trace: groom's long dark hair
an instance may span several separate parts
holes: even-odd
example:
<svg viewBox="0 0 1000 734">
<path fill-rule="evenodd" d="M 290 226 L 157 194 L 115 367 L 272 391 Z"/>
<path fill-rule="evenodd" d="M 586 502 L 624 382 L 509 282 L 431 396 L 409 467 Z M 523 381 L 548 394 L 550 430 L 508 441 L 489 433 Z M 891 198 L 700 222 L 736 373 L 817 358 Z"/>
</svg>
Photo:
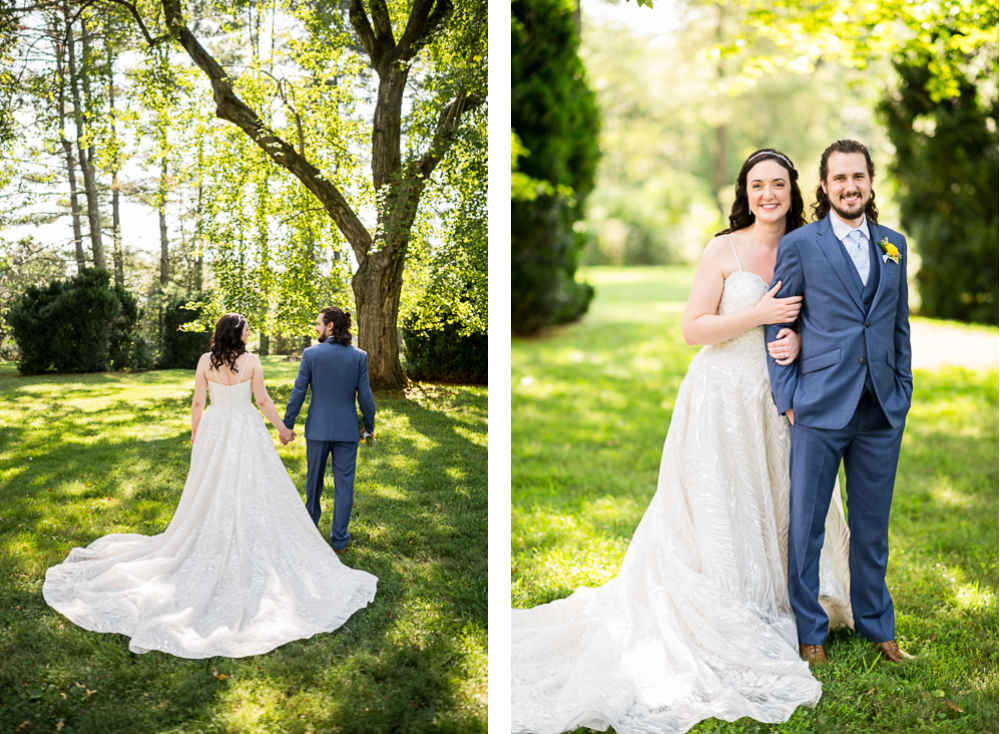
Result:
<svg viewBox="0 0 1000 734">
<path fill-rule="evenodd" d="M 747 228 L 755 222 L 756 217 L 750 210 L 747 189 L 747 179 L 749 171 L 760 162 L 766 160 L 773 160 L 789 172 L 791 192 L 791 201 L 789 210 L 786 216 L 786 234 L 806 224 L 804 213 L 805 205 L 798 183 L 798 173 L 790 159 L 782 153 L 772 148 L 759 149 L 749 156 L 741 167 L 737 180 L 735 192 L 736 196 L 729 218 L 730 226 L 715 235 L 719 236 Z"/>
<path fill-rule="evenodd" d="M 209 348 L 211 353 L 210 360 L 212 366 L 217 369 L 226 363 L 233 373 L 237 373 L 236 361 L 246 350 L 242 337 L 246 320 L 242 315 L 235 313 L 229 313 L 220 318 L 216 325 L 214 334 L 211 340 Z"/>
<path fill-rule="evenodd" d="M 325 325 L 333 324 L 334 328 L 332 334 L 321 341 L 331 341 L 334 343 L 346 346 L 351 344 L 353 338 L 351 332 L 351 313 L 334 306 L 323 308 L 320 313 Z"/>
</svg>

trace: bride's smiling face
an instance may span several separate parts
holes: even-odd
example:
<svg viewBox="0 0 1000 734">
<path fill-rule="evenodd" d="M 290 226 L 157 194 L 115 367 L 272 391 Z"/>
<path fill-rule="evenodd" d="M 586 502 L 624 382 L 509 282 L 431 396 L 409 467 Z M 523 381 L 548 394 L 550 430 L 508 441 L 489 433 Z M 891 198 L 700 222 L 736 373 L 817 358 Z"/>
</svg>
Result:
<svg viewBox="0 0 1000 734">
<path fill-rule="evenodd" d="M 766 222 L 776 222 L 787 216 L 791 203 L 791 191 L 788 171 L 776 161 L 768 159 L 754 165 L 747 174 L 747 192 L 750 210 L 758 220 Z"/>
<path fill-rule="evenodd" d="M 248 322 L 244 321 L 244 325 L 241 337 L 244 344 L 246 344 L 250 333 Z"/>
</svg>

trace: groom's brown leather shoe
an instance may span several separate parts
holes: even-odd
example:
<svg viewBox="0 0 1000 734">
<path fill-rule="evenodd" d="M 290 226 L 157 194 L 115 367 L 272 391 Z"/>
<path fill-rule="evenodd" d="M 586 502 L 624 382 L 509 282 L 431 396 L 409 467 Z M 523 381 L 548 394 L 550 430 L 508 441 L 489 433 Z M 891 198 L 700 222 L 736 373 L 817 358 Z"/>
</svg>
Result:
<svg viewBox="0 0 1000 734">
<path fill-rule="evenodd" d="M 913 659 L 916 657 L 907 653 L 900 648 L 895 640 L 891 640 L 885 642 L 875 643 L 883 656 L 891 662 L 896 663 L 900 663 L 906 660 Z"/>
<path fill-rule="evenodd" d="M 828 661 L 823 646 L 815 644 L 809 645 L 801 645 L 800 643 L 799 647 L 801 659 L 808 662 L 811 665 L 825 665 Z"/>
</svg>

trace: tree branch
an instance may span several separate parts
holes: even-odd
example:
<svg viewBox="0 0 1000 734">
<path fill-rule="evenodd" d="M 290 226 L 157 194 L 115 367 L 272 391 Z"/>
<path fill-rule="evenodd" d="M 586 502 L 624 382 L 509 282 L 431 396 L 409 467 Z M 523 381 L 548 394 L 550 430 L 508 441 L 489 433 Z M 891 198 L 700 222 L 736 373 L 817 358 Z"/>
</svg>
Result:
<svg viewBox="0 0 1000 734">
<path fill-rule="evenodd" d="M 437 128 L 427 151 L 410 169 L 426 179 L 431 175 L 438 164 L 453 144 L 463 116 L 466 112 L 471 111 L 485 102 L 485 97 L 477 95 L 469 95 L 463 93 L 444 108 L 439 116 Z"/>
<path fill-rule="evenodd" d="M 390 15 L 385 0 L 369 0 L 371 8 L 375 34 L 378 40 L 389 48 L 393 48 L 396 44 L 392 29 Z"/>
<path fill-rule="evenodd" d="M 382 51 L 379 43 L 373 30 L 362 0 L 351 0 L 349 15 L 352 24 L 370 58 L 373 68 L 378 68 L 381 61 Z"/>
<path fill-rule="evenodd" d="M 275 162 L 297 177 L 317 198 L 351 245 L 360 264 L 365 260 L 372 244 L 372 237 L 336 186 L 325 178 L 317 168 L 263 123 L 255 112 L 238 97 L 227 74 L 218 62 L 205 50 L 183 22 L 180 0 L 161 0 L 167 26 L 194 62 L 209 77 L 217 107 L 216 116 L 235 124 Z"/>
<path fill-rule="evenodd" d="M 442 29 L 454 12 L 454 6 L 452 0 L 418 0 L 414 4 L 404 33 L 397 47 L 397 58 L 404 61 L 412 58 L 426 45 L 433 40 L 438 31 Z"/>
<path fill-rule="evenodd" d="M 134 3 L 123 0 L 108 0 L 110 3 L 119 5 L 126 8 L 130 12 L 137 24 L 141 33 L 149 45 L 153 47 L 170 38 L 170 34 L 165 34 L 155 37 L 151 36 Z"/>
</svg>

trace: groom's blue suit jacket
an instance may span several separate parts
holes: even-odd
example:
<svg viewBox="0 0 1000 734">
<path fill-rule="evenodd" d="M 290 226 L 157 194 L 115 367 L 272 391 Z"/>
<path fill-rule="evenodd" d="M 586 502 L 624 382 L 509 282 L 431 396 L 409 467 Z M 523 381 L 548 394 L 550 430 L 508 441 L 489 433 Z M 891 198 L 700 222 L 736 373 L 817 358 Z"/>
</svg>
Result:
<svg viewBox="0 0 1000 734">
<path fill-rule="evenodd" d="M 307 387 L 312 386 L 312 396 L 305 426 L 306 440 L 358 442 L 359 438 L 356 405 L 360 405 L 365 429 L 369 432 L 374 432 L 375 404 L 369 383 L 367 353 L 351 345 L 342 345 L 328 341 L 307 348 L 303 352 L 299 373 L 286 409 L 284 420 L 285 426 L 292 429 L 304 400 Z"/>
<path fill-rule="evenodd" d="M 906 278 L 907 250 L 904 236 L 886 227 L 868 222 L 879 280 L 874 296 L 866 303 L 855 267 L 833 231 L 828 216 L 785 235 L 779 242 L 772 286 L 781 280 L 782 286 L 776 297 L 803 296 L 801 319 L 802 350 L 798 360 L 783 367 L 767 356 L 772 392 L 779 414 L 794 408 L 794 422 L 815 428 L 840 429 L 847 425 L 857 408 L 868 373 L 881 406 L 893 428 L 904 423 L 912 393 L 911 357 Z M 899 263 L 883 259 L 883 253 L 876 243 L 886 238 L 899 250 Z M 776 324 L 765 327 L 766 342 L 774 340 L 779 329 L 790 324 Z"/>
</svg>

